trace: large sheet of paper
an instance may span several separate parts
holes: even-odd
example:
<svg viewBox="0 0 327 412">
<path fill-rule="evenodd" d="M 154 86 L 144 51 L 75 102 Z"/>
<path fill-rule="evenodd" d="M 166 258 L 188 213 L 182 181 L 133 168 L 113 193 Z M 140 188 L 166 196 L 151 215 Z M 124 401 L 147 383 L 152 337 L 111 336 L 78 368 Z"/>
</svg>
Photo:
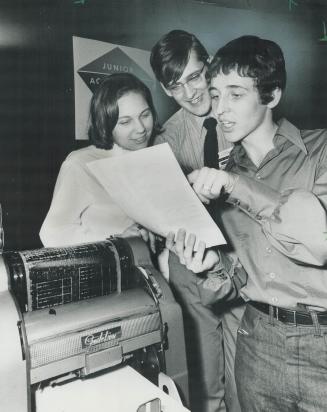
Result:
<svg viewBox="0 0 327 412">
<path fill-rule="evenodd" d="M 176 233 L 179 228 L 184 228 L 187 234 L 194 233 L 198 240 L 204 241 L 208 247 L 226 243 L 221 232 L 189 184 L 168 144 L 163 144 L 132 152 L 122 156 L 108 159 L 103 159 L 88 163 L 88 167 L 112 197 L 128 216 L 149 230 L 164 237 L 171 231 Z"/>
</svg>

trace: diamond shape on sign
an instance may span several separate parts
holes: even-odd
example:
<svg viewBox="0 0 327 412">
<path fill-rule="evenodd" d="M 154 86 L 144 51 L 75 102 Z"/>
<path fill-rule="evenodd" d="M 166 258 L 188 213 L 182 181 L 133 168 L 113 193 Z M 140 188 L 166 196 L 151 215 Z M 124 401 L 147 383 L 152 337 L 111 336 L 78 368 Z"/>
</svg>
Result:
<svg viewBox="0 0 327 412">
<path fill-rule="evenodd" d="M 132 59 L 118 47 L 117 47 L 88 64 L 78 70 L 78 73 L 82 79 L 91 91 L 93 93 L 99 84 L 108 76 L 114 73 L 130 73 L 136 76 L 151 88 L 153 88 L 154 82 L 152 78 Z"/>
</svg>

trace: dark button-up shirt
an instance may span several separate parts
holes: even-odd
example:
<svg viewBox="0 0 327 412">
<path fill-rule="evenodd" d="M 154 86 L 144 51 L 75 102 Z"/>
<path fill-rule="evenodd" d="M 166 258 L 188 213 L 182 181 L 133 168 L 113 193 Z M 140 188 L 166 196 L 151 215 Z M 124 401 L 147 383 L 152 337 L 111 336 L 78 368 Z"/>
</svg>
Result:
<svg viewBox="0 0 327 412">
<path fill-rule="evenodd" d="M 274 138 L 274 149 L 269 152 L 258 167 L 253 164 L 241 145 L 236 145 L 232 151 L 226 170 L 238 174 L 239 178 L 221 215 L 225 232 L 232 247 L 248 276 L 247 283 L 240 291 L 245 300 L 253 300 L 287 308 L 298 309 L 303 305 L 327 310 L 327 152 L 327 130 L 301 131 L 284 119 L 279 122 L 279 127 Z"/>
</svg>

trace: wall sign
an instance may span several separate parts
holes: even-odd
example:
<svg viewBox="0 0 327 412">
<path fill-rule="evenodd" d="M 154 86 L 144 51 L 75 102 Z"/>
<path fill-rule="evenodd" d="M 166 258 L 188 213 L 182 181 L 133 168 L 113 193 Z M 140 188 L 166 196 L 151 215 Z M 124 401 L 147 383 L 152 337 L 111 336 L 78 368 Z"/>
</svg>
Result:
<svg viewBox="0 0 327 412">
<path fill-rule="evenodd" d="M 83 140 L 87 139 L 88 120 L 89 106 L 92 95 L 103 79 L 112 74 L 122 72 L 134 74 L 146 84 L 154 95 L 156 84 L 155 79 L 149 62 L 150 52 L 143 50 L 99 41 L 73 36 L 74 77 L 75 101 L 75 138 L 79 140 Z"/>
</svg>

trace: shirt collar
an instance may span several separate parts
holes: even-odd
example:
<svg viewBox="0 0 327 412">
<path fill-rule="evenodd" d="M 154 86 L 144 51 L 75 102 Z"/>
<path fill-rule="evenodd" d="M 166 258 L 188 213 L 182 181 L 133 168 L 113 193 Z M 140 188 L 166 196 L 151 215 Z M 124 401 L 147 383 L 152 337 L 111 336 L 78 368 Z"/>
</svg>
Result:
<svg viewBox="0 0 327 412">
<path fill-rule="evenodd" d="M 94 145 L 92 145 L 93 149 L 93 152 L 98 156 L 102 158 L 103 157 L 108 157 L 119 156 L 125 154 L 130 153 L 130 150 L 126 149 L 123 148 L 115 143 L 114 143 L 112 148 L 110 149 L 98 148 Z"/>
<path fill-rule="evenodd" d="M 226 170 L 230 170 L 234 164 L 242 165 L 245 165 L 250 166 L 251 161 L 250 160 L 247 155 L 243 147 L 240 143 L 236 143 L 238 144 L 235 144 L 230 154 L 229 159 L 226 166 Z"/>
<path fill-rule="evenodd" d="M 203 128 L 203 124 L 206 118 L 213 117 L 214 117 L 211 111 L 208 115 L 202 116 L 198 116 L 191 113 L 186 110 L 187 109 L 182 108 L 182 109 L 184 113 L 184 117 L 186 117 L 188 122 L 189 121 L 192 122 L 195 126 L 196 127 L 200 130 Z"/>
<path fill-rule="evenodd" d="M 283 118 L 277 122 L 278 126 L 277 133 L 276 131 L 276 136 L 281 136 L 296 146 L 306 154 L 308 153 L 302 138 L 300 130 L 295 126 L 287 120 Z"/>
<path fill-rule="evenodd" d="M 113 156 L 117 156 L 129 153 L 132 151 L 127 149 L 126 149 L 120 146 L 115 143 L 114 142 L 112 149 L 111 149 Z"/>
<path fill-rule="evenodd" d="M 276 138 L 281 137 L 286 140 L 290 142 L 296 146 L 306 154 L 308 153 L 302 138 L 300 130 L 286 119 L 282 118 L 277 122 L 278 128 L 275 135 L 275 144 L 277 143 Z M 231 153 L 230 158 L 234 160 L 237 164 L 242 163 L 246 161 L 247 157 L 246 153 L 242 145 L 238 143 L 234 147 Z"/>
</svg>

